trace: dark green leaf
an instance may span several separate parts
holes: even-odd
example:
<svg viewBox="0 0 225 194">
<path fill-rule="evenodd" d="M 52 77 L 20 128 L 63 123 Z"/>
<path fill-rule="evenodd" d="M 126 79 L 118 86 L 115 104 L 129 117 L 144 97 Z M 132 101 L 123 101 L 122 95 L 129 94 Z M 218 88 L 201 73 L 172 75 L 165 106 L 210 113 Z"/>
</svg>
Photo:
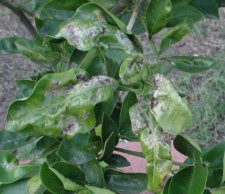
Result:
<svg viewBox="0 0 225 194">
<path fill-rule="evenodd" d="M 130 164 L 128 160 L 124 157 L 120 155 L 116 154 L 112 154 L 111 156 L 106 159 L 105 160 L 106 163 L 113 167 L 123 167 L 130 166 Z"/>
<path fill-rule="evenodd" d="M 167 59 L 171 62 L 173 66 L 179 70 L 190 73 L 197 73 L 210 69 L 210 68 L 218 63 L 214 58 L 197 56 L 174 56 L 172 57 L 168 57 Z"/>
<path fill-rule="evenodd" d="M 215 0 L 192 0 L 191 3 L 205 15 L 208 17 L 212 18 L 216 18 L 219 17 L 218 6 Z"/>
<path fill-rule="evenodd" d="M 133 133 L 132 133 L 130 117 L 129 114 L 129 110 L 133 105 L 137 103 L 137 98 L 135 94 L 131 92 L 129 92 L 126 97 L 123 103 L 122 104 L 120 115 L 119 124 L 120 132 L 123 137 L 130 139 L 136 139 Z"/>
<path fill-rule="evenodd" d="M 188 19 L 189 20 L 193 23 L 198 21 L 204 16 L 199 10 L 192 6 L 191 5 L 175 4 L 172 8 L 171 15 L 168 21 L 167 26 L 172 26 L 172 27 Z"/>
<path fill-rule="evenodd" d="M 223 161 L 225 149 L 225 142 L 222 142 L 214 146 L 207 151 L 203 154 L 203 160 L 206 165 L 209 169 L 223 169 Z"/>
<path fill-rule="evenodd" d="M 148 6 L 146 14 L 147 23 L 147 27 L 150 35 L 153 35 L 161 30 L 167 23 L 171 13 L 172 5 L 171 0 L 151 0 Z"/>
<path fill-rule="evenodd" d="M 209 170 L 208 175 L 206 186 L 209 188 L 213 188 L 217 187 L 221 184 L 223 176 L 223 170 Z"/>
<path fill-rule="evenodd" d="M 162 38 L 160 45 L 160 51 L 161 53 L 170 47 L 171 45 L 176 43 L 180 41 L 184 36 L 188 34 L 191 30 L 192 25 L 189 20 L 185 20 L 185 21 L 179 24 L 172 28 L 163 35 Z"/>
<path fill-rule="evenodd" d="M 200 165 L 196 165 L 198 166 L 188 167 L 183 169 L 173 176 L 169 188 L 169 190 L 168 194 L 179 194 L 183 193 L 188 194 L 202 194 L 205 188 L 206 184 L 207 176 L 208 172 L 207 168 Z"/>
<path fill-rule="evenodd" d="M 181 153 L 189 157 L 198 161 L 201 161 L 201 156 L 202 152 L 200 147 L 199 147 L 197 143 L 188 136 L 184 134 L 180 134 L 176 136 L 173 143 L 175 148 Z"/>
<path fill-rule="evenodd" d="M 135 193 L 139 193 L 145 191 L 147 188 L 147 182 L 148 182 L 146 174 L 138 173 L 124 173 L 117 171 L 113 170 L 109 170 L 105 172 L 105 176 L 107 183 L 108 187 L 112 190 L 118 193 L 129 194 Z"/>
<path fill-rule="evenodd" d="M 118 131 L 118 127 L 112 119 L 111 117 L 110 117 L 106 114 L 105 113 L 103 117 L 102 128 L 102 135 L 101 135 L 103 143 L 105 143 L 111 135 L 113 133 L 115 133 L 115 135 Z"/>
<path fill-rule="evenodd" d="M 101 143 L 98 139 L 94 139 L 93 137 L 88 134 L 77 134 L 72 138 L 63 140 L 57 153 L 61 157 L 65 160 L 71 163 L 76 164 L 83 164 L 96 158 L 100 148 Z"/>
<path fill-rule="evenodd" d="M 40 176 L 42 184 L 51 192 L 55 194 L 64 194 L 68 193 L 64 190 L 63 184 L 59 179 L 50 169 L 47 164 L 48 163 L 44 163 L 41 168 L 40 171 Z"/>
<path fill-rule="evenodd" d="M 82 169 L 85 175 L 86 181 L 91 185 L 99 187 L 105 187 L 105 182 L 104 177 L 103 170 L 101 166 L 97 160 L 93 160 L 91 161 L 90 161 L 81 165 L 81 169 Z M 91 144 L 90 146 L 92 146 Z"/>
</svg>

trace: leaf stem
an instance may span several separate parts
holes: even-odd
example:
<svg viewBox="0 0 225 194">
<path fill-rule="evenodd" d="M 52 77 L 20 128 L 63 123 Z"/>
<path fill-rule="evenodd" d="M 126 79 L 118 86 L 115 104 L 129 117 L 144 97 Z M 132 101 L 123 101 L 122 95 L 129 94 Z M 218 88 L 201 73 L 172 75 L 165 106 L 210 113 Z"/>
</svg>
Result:
<svg viewBox="0 0 225 194">
<path fill-rule="evenodd" d="M 173 165 L 183 167 L 187 167 L 192 166 L 184 163 L 181 163 L 176 161 L 172 161 L 173 163 Z"/>
<path fill-rule="evenodd" d="M 149 41 L 150 45 L 153 51 L 154 56 L 156 57 L 157 63 L 160 63 L 161 62 L 160 55 L 159 51 L 158 51 L 154 42 L 152 38 L 150 36 Z"/>
<path fill-rule="evenodd" d="M 20 20 L 24 25 L 33 37 L 35 37 L 36 33 L 35 29 L 30 21 L 23 12 L 24 11 L 22 11 L 17 7 L 11 3 L 6 0 L 0 0 L 0 4 L 1 4 L 11 10 L 14 14 L 18 16 Z"/>
<path fill-rule="evenodd" d="M 138 152 L 130 150 L 128 150 L 121 148 L 116 147 L 115 150 L 116 151 L 124 153 L 135 156 L 142 158 L 146 158 L 145 157 L 142 152 Z"/>
</svg>

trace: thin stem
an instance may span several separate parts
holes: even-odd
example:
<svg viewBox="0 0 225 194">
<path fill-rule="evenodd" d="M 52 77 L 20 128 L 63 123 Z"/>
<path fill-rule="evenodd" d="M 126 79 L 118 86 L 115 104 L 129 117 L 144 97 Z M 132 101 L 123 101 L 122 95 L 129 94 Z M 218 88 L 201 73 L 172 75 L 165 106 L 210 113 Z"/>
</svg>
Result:
<svg viewBox="0 0 225 194">
<path fill-rule="evenodd" d="M 131 32 L 132 29 L 134 25 L 139 14 L 140 6 L 140 5 L 142 1 L 143 0 L 137 0 L 139 1 L 135 1 L 137 2 L 135 6 L 134 11 L 133 11 L 130 19 L 127 25 L 127 31 L 130 32 Z"/>
<path fill-rule="evenodd" d="M 115 150 L 116 151 L 124 153 L 135 156 L 142 158 L 146 158 L 145 157 L 142 152 L 138 152 L 130 150 L 128 150 L 121 148 L 116 147 Z"/>
<path fill-rule="evenodd" d="M 0 0 L 0 4 L 1 4 L 11 10 L 14 14 L 18 16 L 20 20 L 24 25 L 33 37 L 35 37 L 36 33 L 35 29 L 30 21 L 23 12 L 24 11 L 22 11 L 17 7 L 6 0 Z"/>
<path fill-rule="evenodd" d="M 155 56 L 158 63 L 160 63 L 161 62 L 160 55 L 159 51 L 158 51 L 154 42 L 150 36 L 149 41 L 150 45 L 153 51 L 154 56 Z"/>
</svg>

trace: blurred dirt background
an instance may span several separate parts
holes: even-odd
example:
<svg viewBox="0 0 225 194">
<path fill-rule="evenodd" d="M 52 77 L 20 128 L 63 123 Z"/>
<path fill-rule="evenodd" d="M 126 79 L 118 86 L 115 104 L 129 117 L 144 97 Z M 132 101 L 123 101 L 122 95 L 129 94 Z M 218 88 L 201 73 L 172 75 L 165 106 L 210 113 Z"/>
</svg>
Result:
<svg viewBox="0 0 225 194">
<path fill-rule="evenodd" d="M 210 20 L 208 19 L 197 24 L 194 28 L 192 33 L 184 38 L 180 43 L 174 46 L 167 54 L 170 55 L 203 55 L 212 56 L 220 60 L 220 64 L 208 71 L 204 73 L 193 75 L 176 71 L 172 72 L 170 76 L 178 91 L 186 98 L 189 103 L 194 116 L 193 127 L 188 131 L 192 136 L 199 141 L 202 146 L 209 144 L 212 144 L 219 141 L 225 137 L 225 9 L 220 9 L 220 20 Z M 5 55 L 0 57 L 0 128 L 4 128 L 6 120 L 6 112 L 9 104 L 17 95 L 16 80 L 29 77 L 38 73 L 41 67 L 18 55 Z M 27 31 L 16 16 L 9 10 L 1 6 L 0 7 L 0 38 L 12 36 L 22 36 L 31 37 Z"/>
</svg>

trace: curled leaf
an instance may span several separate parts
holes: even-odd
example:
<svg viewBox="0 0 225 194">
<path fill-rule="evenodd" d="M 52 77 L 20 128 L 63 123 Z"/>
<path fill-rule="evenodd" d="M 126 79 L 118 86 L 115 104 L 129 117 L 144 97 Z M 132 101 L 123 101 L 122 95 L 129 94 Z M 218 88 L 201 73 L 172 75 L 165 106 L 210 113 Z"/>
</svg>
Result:
<svg viewBox="0 0 225 194">
<path fill-rule="evenodd" d="M 158 74 L 155 77 L 155 86 L 154 95 L 152 103 L 152 113 L 159 125 L 167 132 L 172 134 L 176 134 L 181 132 L 185 130 L 185 129 L 189 127 L 192 121 L 192 115 L 187 105 L 186 104 L 179 95 L 170 82 L 167 78 L 162 75 Z"/>
</svg>

